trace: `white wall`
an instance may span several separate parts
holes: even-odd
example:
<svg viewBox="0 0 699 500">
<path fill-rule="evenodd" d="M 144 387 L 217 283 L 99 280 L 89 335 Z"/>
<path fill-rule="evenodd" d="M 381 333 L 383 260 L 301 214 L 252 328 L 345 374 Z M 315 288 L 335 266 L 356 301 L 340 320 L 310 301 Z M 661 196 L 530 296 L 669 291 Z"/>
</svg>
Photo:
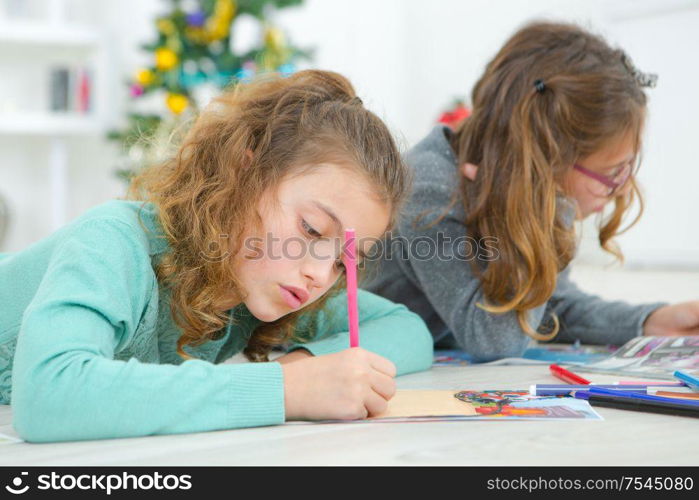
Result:
<svg viewBox="0 0 699 500">
<path fill-rule="evenodd" d="M 412 55 L 406 49 L 406 41 L 411 37 L 409 20 L 410 2 L 403 0 L 362 0 L 348 1 L 306 0 L 302 7 L 287 9 L 278 13 L 276 20 L 284 28 L 296 46 L 314 48 L 314 57 L 311 63 L 301 65 L 337 71 L 349 78 L 366 105 L 384 119 L 401 142 L 408 146 L 403 137 L 412 102 L 406 68 L 411 65 Z"/>
<path fill-rule="evenodd" d="M 624 0 L 613 2 L 598 0 L 479 1 L 449 0 L 353 0 L 307 0 L 303 6 L 279 12 L 276 19 L 297 46 L 316 48 L 313 66 L 338 71 L 350 77 L 366 104 L 386 120 L 405 148 L 413 144 L 429 131 L 442 108 L 459 96 L 467 96 L 486 63 L 515 28 L 534 17 L 577 21 L 621 44 L 642 70 L 660 73 L 658 88 L 649 91 L 651 100 L 645 159 L 640 177 L 647 194 L 647 210 L 641 223 L 620 239 L 630 264 L 638 265 L 699 267 L 699 232 L 693 231 L 694 187 L 699 179 L 693 146 L 699 133 L 699 100 L 696 55 L 699 44 L 699 0 Z M 47 152 L 39 139 L 16 140 L 0 137 L 0 190 L 9 195 L 17 216 L 4 251 L 16 251 L 49 233 L 46 177 L 42 170 Z M 153 37 L 153 16 L 170 4 L 159 0 L 102 0 L 88 3 L 90 18 L 111 40 L 114 78 L 110 98 L 110 117 L 122 116 L 126 90 L 122 82 L 147 57 L 137 46 Z M 121 186 L 112 178 L 113 148 L 100 139 L 90 139 L 71 148 L 71 178 L 73 183 L 70 212 L 72 218 L 90 206 L 121 192 Z M 588 222 L 580 255 L 582 261 L 604 262 L 594 244 L 592 227 Z"/>
<path fill-rule="evenodd" d="M 699 214 L 697 187 L 699 183 L 699 74 L 699 2 L 692 2 L 693 8 L 664 10 L 656 15 L 622 16 L 611 24 L 614 36 L 630 53 L 639 67 L 659 73 L 658 87 L 650 91 L 649 118 L 644 159 L 639 178 L 646 194 L 646 209 L 640 223 L 619 239 L 631 263 L 642 265 L 684 266 L 699 267 L 699 233 L 696 229 L 696 221 Z"/>
</svg>

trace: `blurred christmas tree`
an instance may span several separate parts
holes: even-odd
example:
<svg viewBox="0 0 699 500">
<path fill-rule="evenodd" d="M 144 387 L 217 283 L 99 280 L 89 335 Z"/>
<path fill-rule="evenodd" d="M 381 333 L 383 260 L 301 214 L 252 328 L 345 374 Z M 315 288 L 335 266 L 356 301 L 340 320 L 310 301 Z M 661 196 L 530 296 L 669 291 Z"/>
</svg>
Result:
<svg viewBox="0 0 699 500">
<path fill-rule="evenodd" d="M 247 81 L 257 74 L 265 72 L 278 72 L 286 76 L 295 70 L 294 63 L 300 59 L 309 57 L 309 53 L 286 44 L 284 33 L 269 22 L 274 10 L 301 4 L 303 0 L 167 0 L 171 5 L 170 12 L 155 19 L 158 39 L 141 47 L 152 55 L 152 64 L 138 70 L 128 83 L 134 108 L 127 116 L 128 124 L 124 130 L 109 132 L 109 138 L 120 142 L 125 153 L 117 168 L 117 176 L 127 180 L 142 168 L 164 159 L 169 138 L 179 125 L 196 114 L 220 90 L 239 81 Z M 249 40 L 240 43 L 246 34 Z"/>
</svg>

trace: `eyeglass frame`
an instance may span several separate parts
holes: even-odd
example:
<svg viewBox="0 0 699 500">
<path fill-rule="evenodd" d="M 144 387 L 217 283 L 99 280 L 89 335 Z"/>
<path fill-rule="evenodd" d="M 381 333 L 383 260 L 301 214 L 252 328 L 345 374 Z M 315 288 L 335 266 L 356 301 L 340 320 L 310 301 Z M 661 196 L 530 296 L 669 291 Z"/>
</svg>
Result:
<svg viewBox="0 0 699 500">
<path fill-rule="evenodd" d="M 632 158 L 628 164 L 632 166 L 628 170 L 628 174 L 619 182 L 614 180 L 619 174 L 612 176 L 607 176 L 591 170 L 577 163 L 573 164 L 573 168 L 582 174 L 597 181 L 611 189 L 607 195 L 607 196 L 611 196 L 617 192 L 619 188 L 625 185 L 637 172 L 639 164 L 636 157 Z M 622 165 L 619 173 L 624 172 L 625 165 Z"/>
</svg>

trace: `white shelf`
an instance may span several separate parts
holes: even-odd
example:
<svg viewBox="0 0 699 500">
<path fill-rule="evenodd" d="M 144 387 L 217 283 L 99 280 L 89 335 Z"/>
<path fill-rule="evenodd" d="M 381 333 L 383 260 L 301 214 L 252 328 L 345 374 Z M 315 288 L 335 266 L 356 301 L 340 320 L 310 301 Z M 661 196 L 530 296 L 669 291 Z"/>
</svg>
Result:
<svg viewBox="0 0 699 500">
<path fill-rule="evenodd" d="M 31 113 L 21 114 L 0 114 L 0 135 L 7 135 L 63 136 L 74 135 L 89 135 L 99 134 L 103 132 L 101 124 L 97 119 L 89 115 L 49 113 Z"/>
<path fill-rule="evenodd" d="M 31 148 L 36 141 L 48 145 L 47 171 L 51 192 L 51 218 L 54 231 L 64 225 L 68 219 L 68 204 L 71 188 L 69 169 L 72 154 L 76 146 L 68 139 L 72 137 L 91 138 L 103 136 L 107 128 L 105 108 L 109 105 L 108 85 L 112 62 L 109 56 L 109 36 L 100 28 L 100 24 L 82 25 L 71 22 L 68 16 L 68 3 L 74 4 L 73 0 L 44 0 L 41 11 L 43 19 L 31 20 L 21 17 L 22 2 L 29 4 L 31 0 L 17 0 L 18 8 L 12 17 L 3 17 L 0 12 L 0 59 L 3 64 L 2 71 L 13 71 L 12 65 L 20 67 L 31 66 L 30 70 L 12 75 L 7 86 L 25 98 L 13 103 L 11 94 L 3 95 L 3 106 L 0 112 L 0 137 L 14 139 L 18 137 L 32 139 L 24 146 Z M 49 69 L 59 64 L 70 66 L 79 64 L 89 68 L 91 73 L 90 102 L 90 113 L 84 114 L 73 111 L 54 112 L 41 110 L 48 108 L 43 102 L 50 89 L 50 78 L 43 84 L 39 78 L 49 77 Z M 19 104 L 31 102 L 37 111 L 19 111 L 31 107 Z M 33 78 L 24 89 L 22 83 L 26 78 Z M 0 78 L 2 84 L 4 74 Z"/>
<path fill-rule="evenodd" d="M 92 29 L 42 23 L 12 22 L 2 21 L 0 25 L 0 44 L 6 45 L 41 46 L 60 47 L 91 48 L 99 45 L 100 37 L 98 32 Z"/>
</svg>

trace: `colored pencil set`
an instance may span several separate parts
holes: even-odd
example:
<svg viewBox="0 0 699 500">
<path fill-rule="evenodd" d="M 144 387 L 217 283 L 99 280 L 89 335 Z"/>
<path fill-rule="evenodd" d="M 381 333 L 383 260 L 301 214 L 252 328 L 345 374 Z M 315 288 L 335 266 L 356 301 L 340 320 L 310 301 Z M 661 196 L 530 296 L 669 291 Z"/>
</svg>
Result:
<svg viewBox="0 0 699 500">
<path fill-rule="evenodd" d="M 558 365 L 552 364 L 549 369 L 555 377 L 567 382 L 567 385 L 552 385 L 538 384 L 530 388 L 531 395 L 548 396 L 570 396 L 588 401 L 591 405 L 619 409 L 694 417 L 699 417 L 699 378 L 681 371 L 676 371 L 674 375 L 678 382 L 659 382 L 619 384 L 594 384 L 580 376 Z M 695 392 L 681 392 L 670 391 L 666 389 L 690 387 Z"/>
</svg>

